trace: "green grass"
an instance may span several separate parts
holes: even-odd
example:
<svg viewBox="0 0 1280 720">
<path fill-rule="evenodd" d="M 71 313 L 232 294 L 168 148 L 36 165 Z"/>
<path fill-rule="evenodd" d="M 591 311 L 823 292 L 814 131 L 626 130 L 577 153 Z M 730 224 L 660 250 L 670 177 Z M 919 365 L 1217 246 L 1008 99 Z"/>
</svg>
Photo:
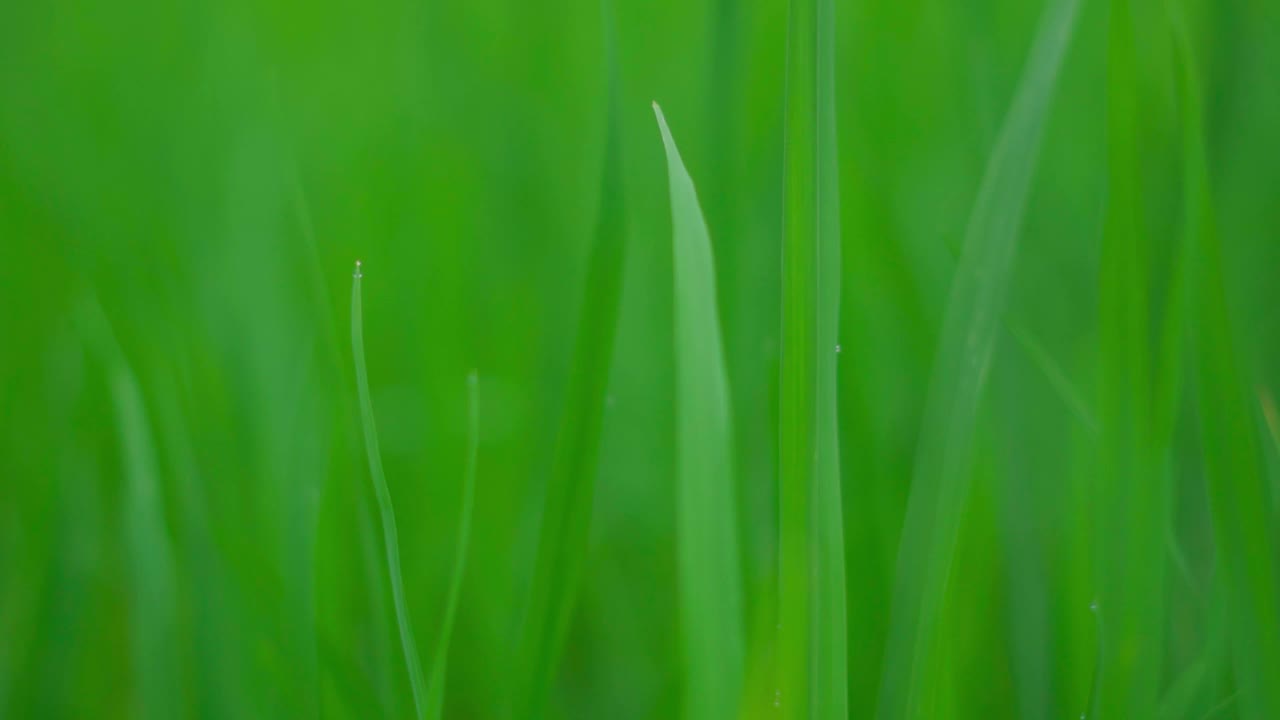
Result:
<svg viewBox="0 0 1280 720">
<path fill-rule="evenodd" d="M 1280 602 L 1270 497 L 1251 409 L 1249 386 L 1242 378 L 1223 277 L 1223 244 L 1219 237 L 1204 139 L 1199 72 L 1185 28 L 1177 36 L 1179 86 L 1183 102 L 1184 184 L 1186 195 L 1186 230 L 1195 245 L 1196 289 L 1195 350 L 1203 459 L 1213 521 L 1218 567 L 1226 587 L 1230 644 L 1240 712 L 1244 717 L 1270 717 L 1280 714 L 1280 691 L 1273 679 L 1280 676 L 1280 625 L 1275 621 Z"/>
<path fill-rule="evenodd" d="M 139 687 L 134 713 L 143 718 L 174 717 L 183 705 L 177 650 L 170 637 L 177 627 L 177 583 L 172 549 L 164 521 L 165 503 L 160 482 L 160 465 L 141 386 L 123 353 L 101 308 L 95 300 L 87 302 L 79 313 L 83 331 L 107 373 L 107 382 L 114 409 L 125 481 L 125 507 L 128 520 L 124 529 L 124 545 L 128 554 L 130 589 L 135 616 L 131 660 Z"/>
<path fill-rule="evenodd" d="M 973 471 L 975 426 L 1008 289 L 1028 195 L 1056 81 L 1075 26 L 1077 1 L 1063 0 L 1046 9 L 1017 90 L 989 160 L 967 228 L 961 256 L 952 280 L 939 345 L 935 358 L 898 557 L 890 627 L 877 713 L 883 719 L 933 716 L 939 621 L 950 580 L 963 571 L 952 567 Z"/>
<path fill-rule="evenodd" d="M 1129 0 L 1120 0 L 1109 4 L 1106 99 L 1108 184 L 1099 277 L 1100 307 L 1102 470 L 1097 493 L 1097 598 L 1105 632 L 1099 640 L 1098 716 L 1102 718 L 1147 717 L 1155 710 L 1162 670 L 1161 651 L 1165 621 L 1164 582 L 1164 551 L 1169 519 L 1169 479 L 1163 471 L 1167 446 L 1157 428 L 1157 363 L 1168 361 L 1152 352 L 1152 245 L 1142 195 L 1138 142 L 1140 93 L 1136 27 Z M 1146 507 L 1150 511 L 1135 517 L 1127 508 Z"/>
<path fill-rule="evenodd" d="M 731 411 L 716 298 L 712 247 L 695 189 L 659 105 L 653 105 L 666 153 L 670 182 L 674 267 L 675 308 L 677 489 L 676 516 L 681 622 L 686 667 L 685 718 L 736 718 L 743 687 L 744 656 L 742 578 L 739 565 Z"/>
<path fill-rule="evenodd" d="M 835 149 L 820 147 L 819 121 L 829 121 L 819 113 L 820 77 L 819 3 L 812 0 L 794 0 L 789 4 L 784 120 L 781 367 L 779 390 L 779 595 L 777 655 L 778 688 L 775 700 L 784 718 L 810 717 L 813 682 L 828 677 L 817 667 L 813 647 L 817 620 L 813 603 L 820 601 L 812 586 L 816 576 L 813 535 L 819 520 L 814 516 L 820 499 L 816 496 L 819 432 L 819 354 L 834 353 L 834 347 L 822 348 L 818 344 L 827 327 L 819 328 L 819 303 L 830 289 L 821 286 L 824 273 L 821 232 L 830 229 L 820 216 L 820 153 Z"/>
<path fill-rule="evenodd" d="M 437 643 L 427 688 L 426 717 L 430 720 L 439 720 L 443 715 L 449 649 L 465 572 L 474 510 L 475 489 L 480 437 L 480 391 L 478 375 L 474 371 L 467 377 L 468 393 L 468 442 L 467 461 L 463 484 L 463 498 L 460 512 L 453 573 L 449 586 L 441 632 Z"/>
<path fill-rule="evenodd" d="M 412 688 L 415 716 L 420 719 L 425 717 L 428 696 L 410 620 L 401 568 L 399 541 L 394 509 L 384 472 L 367 372 L 364 350 L 361 284 L 363 276 L 361 261 L 356 261 L 353 277 L 351 303 L 351 333 L 355 374 L 370 477 L 376 496 L 383 535 L 385 558 L 389 575 L 401 647 L 409 682 Z"/>
<path fill-rule="evenodd" d="M 583 291 L 570 379 L 562 409 L 551 473 L 543 506 L 533 579 L 521 634 L 513 710 L 516 717 L 542 718 L 559 662 L 575 604 L 575 595 L 587 553 L 607 387 L 612 362 L 626 250 L 627 226 L 623 179 L 620 100 L 610 4 L 605 1 L 603 7 L 608 77 L 604 163 L 600 173 L 596 224 Z"/>
<path fill-rule="evenodd" d="M 841 250 L 836 132 L 834 2 L 797 0 L 790 5 L 785 116 L 782 362 L 780 388 L 779 500 L 780 504 L 780 613 L 777 699 L 784 717 L 834 718 L 847 716 L 847 637 L 843 518 L 839 454 L 836 362 L 839 345 Z"/>
<path fill-rule="evenodd" d="M 474 720 L 852 718 L 1268 718 L 1278 714 L 1280 567 L 1280 316 L 1280 162 L 1280 31 L 1272 3 L 1189 0 L 693 3 L 610 0 L 570 3 L 262 2 L 151 4 L 81 0 L 75 4 L 0 2 L 0 718 L 465 718 Z M 657 97 L 680 150 L 664 153 L 650 102 Z M 353 258 L 370 270 L 353 289 Z"/>
</svg>

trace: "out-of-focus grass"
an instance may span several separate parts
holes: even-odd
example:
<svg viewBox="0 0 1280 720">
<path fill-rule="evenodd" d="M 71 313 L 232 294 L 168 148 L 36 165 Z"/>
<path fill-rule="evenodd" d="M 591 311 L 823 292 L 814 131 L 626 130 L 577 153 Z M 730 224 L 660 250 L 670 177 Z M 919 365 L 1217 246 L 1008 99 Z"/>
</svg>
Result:
<svg viewBox="0 0 1280 720">
<path fill-rule="evenodd" d="M 1015 258 L 1023 216 L 1059 71 L 1075 29 L 1077 0 L 1063 0 L 1047 7 L 1020 81 L 990 159 L 967 227 L 963 249 L 955 272 L 933 369 L 898 559 L 884 675 L 877 712 L 880 718 L 927 717 L 938 713 L 939 624 L 951 577 L 961 521 L 968 503 L 978 409 L 985 388 Z"/>
<path fill-rule="evenodd" d="M 600 182 L 597 224 L 589 258 L 574 357 L 545 497 L 532 585 L 523 620 L 512 710 L 520 716 L 541 717 L 561 655 L 587 548 L 609 372 L 612 362 L 625 258 L 627 232 L 623 181 L 620 95 L 613 18 L 609 1 L 602 2 L 608 78 L 605 153 Z"/>
<path fill-rule="evenodd" d="M 1234 332 L 1226 302 L 1222 254 L 1204 144 L 1200 76 L 1185 28 L 1179 23 L 1176 41 L 1184 139 L 1186 230 L 1194 243 L 1196 263 L 1196 339 L 1197 383 L 1205 473 L 1213 519 L 1217 568 L 1226 589 L 1230 644 L 1241 717 L 1270 717 L 1280 714 L 1280 691 L 1273 679 L 1280 676 L 1280 587 L 1278 583 L 1273 509 L 1253 421 L 1247 383 L 1241 379 Z"/>
<path fill-rule="evenodd" d="M 819 715 L 840 698 L 842 639 L 849 718 L 869 716 L 902 675 L 894 619 L 921 615 L 893 591 L 929 568 L 897 568 L 920 534 L 907 509 L 937 455 L 925 451 L 939 427 L 965 440 L 964 501 L 938 504 L 953 529 L 922 695 L 935 718 L 1269 716 L 1276 611 L 1277 461 L 1262 399 L 1280 389 L 1279 165 L 1267 150 L 1280 142 L 1280 18 L 1273 3 L 1129 2 L 1133 26 L 1119 33 L 1118 2 L 1081 2 L 1023 202 L 1016 260 L 1002 278 L 957 258 L 1043 17 L 1063 8 L 1058 2 L 794 3 L 684 2 L 611 2 L 615 35 L 602 30 L 600 3 L 419 3 L 407 2 L 82 3 L 0 3 L 0 589 L 0 717 L 408 717 L 415 713 L 347 343 L 351 260 L 366 261 L 364 346 L 386 485 L 398 524 L 404 611 L 419 658 L 449 658 L 442 718 L 666 718 L 687 715 L 686 631 L 685 608 L 727 608 L 707 577 L 682 582 L 677 435 L 676 294 L 668 171 L 656 147 L 649 101 L 661 98 L 705 212 L 732 432 L 732 496 L 741 590 L 742 666 L 705 682 L 742 685 L 740 716 Z M 966 285 L 991 293 L 1004 286 L 981 403 L 940 424 L 930 377 L 953 347 L 953 296 Z M 478 455 L 465 573 L 457 558 L 473 441 Z M 815 257 L 804 282 L 783 279 L 784 238 Z M 828 422 L 836 429 L 840 484 L 810 485 L 825 464 Z M 472 437 L 465 375 L 483 378 L 483 434 Z M 117 353 L 83 319 L 93 297 Z M 843 531 L 843 580 L 835 559 L 837 516 Z M 1184 50 L 1167 29 L 1181 15 Z"/>
</svg>

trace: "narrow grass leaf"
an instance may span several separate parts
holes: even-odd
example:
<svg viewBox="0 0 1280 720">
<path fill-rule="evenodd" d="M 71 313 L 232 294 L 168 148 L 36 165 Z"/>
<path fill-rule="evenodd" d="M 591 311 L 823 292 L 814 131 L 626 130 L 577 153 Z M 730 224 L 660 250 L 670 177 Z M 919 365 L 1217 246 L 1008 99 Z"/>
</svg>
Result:
<svg viewBox="0 0 1280 720">
<path fill-rule="evenodd" d="M 898 558 L 885 663 L 877 712 L 882 720 L 922 717 L 927 714 L 930 679 L 927 672 L 938 639 L 938 623 L 969 488 L 977 413 L 1010 280 L 1019 230 L 1056 81 L 1074 28 L 1079 0 L 1056 0 L 1046 8 L 1013 101 L 990 158 L 967 229 L 961 257 L 954 276 L 933 369 Z"/>
<path fill-rule="evenodd" d="M 571 373 L 558 433 L 551 474 L 548 481 L 533 579 L 525 614 L 514 683 L 513 714 L 517 718 L 541 719 L 559 660 L 587 547 L 606 392 L 612 359 L 625 257 L 626 237 L 619 89 L 611 2 L 602 3 L 608 74 L 607 133 L 595 238 L 589 261 Z"/>
<path fill-rule="evenodd" d="M 432 665 L 428 689 L 426 714 L 427 720 L 438 720 L 442 717 L 449 647 L 466 567 L 473 513 L 479 442 L 479 385 L 477 373 L 473 372 L 468 377 L 468 446 L 458 533 L 455 549 L 454 569 L 449 587 L 444 618 Z"/>
<path fill-rule="evenodd" d="M 811 557 L 814 565 L 813 616 L 809 630 L 813 661 L 810 717 L 839 720 L 848 717 L 847 632 L 843 512 L 839 452 L 837 355 L 841 350 L 838 337 L 842 266 L 838 180 L 839 176 L 835 102 L 835 23 L 834 0 L 817 0 L 817 84 L 814 110 L 817 130 L 816 164 L 817 228 L 817 347 L 815 469 L 812 512 L 815 540 Z"/>
<path fill-rule="evenodd" d="M 814 485 L 818 454 L 818 415 L 819 293 L 830 288 L 820 288 L 818 93 L 819 89 L 819 9 L 817 0 L 791 0 L 788 21 L 788 47 L 784 117 L 784 204 L 783 208 L 780 388 L 779 393 L 779 617 L 776 655 L 778 682 L 775 701 L 783 718 L 808 718 L 814 672 L 811 638 L 815 597 L 811 590 L 814 577 L 812 550 L 817 521 L 813 516 L 817 500 Z"/>
<path fill-rule="evenodd" d="M 361 263 L 357 261 L 352 285 L 351 324 L 353 356 L 368 463 L 378 505 L 383 531 L 384 544 L 400 638 L 413 695 L 416 718 L 424 718 L 426 691 L 416 645 L 412 631 L 404 592 L 394 511 L 382 464 L 372 403 L 368 383 L 363 338 L 361 284 L 362 278 Z"/>
<path fill-rule="evenodd" d="M 1205 148 L 1198 73 L 1189 42 L 1184 31 L 1178 33 L 1179 82 L 1182 88 L 1187 232 L 1192 233 L 1196 254 L 1196 349 L 1199 413 L 1205 475 L 1208 486 L 1217 558 L 1227 586 L 1230 643 L 1242 717 L 1280 717 L 1280 635 L 1280 593 L 1275 570 L 1275 549 L 1270 524 L 1269 488 L 1263 471 L 1251 405 L 1236 351 L 1226 296 L 1222 244 L 1216 224 Z"/>
<path fill-rule="evenodd" d="M 677 521 L 677 548 L 681 629 L 685 658 L 685 718 L 728 719 L 736 716 L 742 689 L 744 661 L 743 603 L 738 550 L 730 403 L 717 306 L 712 246 L 693 185 L 659 105 L 653 105 L 667 155 L 673 230 L 676 379 Z"/>
<path fill-rule="evenodd" d="M 166 526 L 157 450 L 140 385 L 113 333 L 109 321 L 95 300 L 82 307 L 79 319 L 83 331 L 105 367 L 119 438 L 125 484 L 125 546 L 129 561 L 133 615 L 130 619 L 132 661 L 138 684 L 135 711 L 140 718 L 179 718 L 184 702 L 179 693 L 179 653 L 176 639 L 178 627 L 175 561 Z"/>
</svg>

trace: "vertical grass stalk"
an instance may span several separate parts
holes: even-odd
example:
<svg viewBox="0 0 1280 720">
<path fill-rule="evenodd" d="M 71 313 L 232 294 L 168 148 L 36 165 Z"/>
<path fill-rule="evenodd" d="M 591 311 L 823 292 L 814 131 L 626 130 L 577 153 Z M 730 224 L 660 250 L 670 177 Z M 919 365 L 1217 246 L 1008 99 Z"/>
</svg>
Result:
<svg viewBox="0 0 1280 720">
<path fill-rule="evenodd" d="M 834 0 L 817 0 L 817 84 L 814 110 L 817 132 L 816 162 L 817 204 L 817 348 L 815 470 L 812 498 L 813 537 L 810 559 L 814 567 L 812 595 L 813 616 L 810 629 L 812 666 L 811 718 L 842 720 L 848 716 L 847 633 L 843 512 L 839 451 L 837 358 L 842 265 L 838 183 L 839 173 L 836 120 L 835 37 Z"/>
<path fill-rule="evenodd" d="M 816 0 L 792 0 L 789 7 L 784 129 L 784 182 L 779 420 L 779 604 L 777 656 L 778 687 L 775 701 L 784 719 L 809 718 L 811 658 L 810 633 L 813 571 L 810 551 L 814 528 L 814 483 L 817 451 L 818 379 L 819 226 L 818 221 L 818 4 Z"/>
<path fill-rule="evenodd" d="M 1098 606 L 1106 619 L 1107 634 L 1101 648 L 1096 710 L 1102 719 L 1147 717 L 1155 708 L 1162 657 L 1164 555 L 1169 493 L 1162 466 L 1154 410 L 1157 372 L 1150 350 L 1150 248 L 1144 225 L 1138 161 L 1138 91 L 1134 24 L 1130 0 L 1111 0 L 1107 41 L 1106 117 L 1108 188 L 1100 263 L 1100 341 L 1101 363 L 1099 415 L 1101 423 L 1101 469 L 1096 501 L 1098 509 L 1096 570 Z"/>
<path fill-rule="evenodd" d="M 424 718 L 426 692 L 416 645 L 412 631 L 404 593 L 395 516 L 382 465 L 374 414 L 369 389 L 364 351 L 361 296 L 362 264 L 357 260 L 353 278 L 351 308 L 351 324 L 353 356 L 368 463 L 382 524 L 385 550 L 400 638 L 415 706 L 415 718 Z"/>
<path fill-rule="evenodd" d="M 780 534 L 778 672 L 777 701 L 784 718 L 844 718 L 847 714 L 847 638 L 843 525 L 838 444 L 836 355 L 838 342 L 841 264 L 835 101 L 834 3 L 830 0 L 795 0 L 790 4 L 785 119 L 782 345 L 779 457 Z"/>
</svg>

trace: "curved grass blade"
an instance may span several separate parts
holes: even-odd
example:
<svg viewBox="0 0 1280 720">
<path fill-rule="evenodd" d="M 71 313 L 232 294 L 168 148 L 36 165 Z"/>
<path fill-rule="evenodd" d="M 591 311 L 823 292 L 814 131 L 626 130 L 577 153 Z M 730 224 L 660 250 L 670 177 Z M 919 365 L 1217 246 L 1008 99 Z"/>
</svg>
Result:
<svg viewBox="0 0 1280 720">
<path fill-rule="evenodd" d="M 680 606 L 685 663 L 685 717 L 728 720 L 736 715 L 742 690 L 744 661 L 743 604 L 738 552 L 730 403 L 717 308 L 712 248 L 695 190 L 659 105 L 652 105 L 665 145 L 669 174 L 673 232 L 676 377 L 677 505 L 677 538 Z"/>
<path fill-rule="evenodd" d="M 938 622 L 970 483 L 974 428 L 1011 275 L 1018 234 L 1057 77 L 1074 28 L 1079 0 L 1055 0 L 1045 11 L 1012 104 L 988 164 L 969 223 L 959 265 L 954 276 L 931 381 L 898 558 L 888 642 L 877 712 L 882 720 L 927 716 L 931 679 L 928 672 L 938 637 Z"/>
<path fill-rule="evenodd" d="M 626 237 L 619 88 L 611 4 L 604 1 L 603 8 L 609 79 L 607 133 L 596 234 L 588 267 L 571 374 L 548 485 L 533 579 L 525 615 L 513 694 L 513 715 L 522 719 L 541 719 L 561 653 L 587 548 L 605 398 L 612 359 L 625 256 Z"/>
<path fill-rule="evenodd" d="M 361 264 L 358 260 L 353 278 L 351 312 L 353 357 L 368 461 L 382 524 L 385 549 L 400 638 L 415 704 L 415 718 L 424 718 L 426 692 L 416 645 L 411 627 L 404 593 L 395 516 L 382 465 L 374 415 L 368 383 L 363 341 L 361 287 L 362 274 Z"/>
<path fill-rule="evenodd" d="M 1186 32 L 1179 27 L 1176 46 L 1182 86 L 1187 230 L 1192 234 L 1197 257 L 1196 343 L 1198 401 L 1205 473 L 1208 485 L 1215 546 L 1227 589 L 1230 642 L 1241 717 L 1280 717 L 1280 688 L 1275 681 L 1280 675 L 1280 589 L 1274 567 L 1275 549 L 1270 526 L 1268 493 L 1247 387 L 1241 373 L 1227 305 L 1221 242 L 1216 225 L 1204 140 L 1199 81 Z"/>
<path fill-rule="evenodd" d="M 433 661 L 427 692 L 426 720 L 439 720 L 442 716 L 444 695 L 447 673 L 448 651 L 464 576 L 472 522 L 478 458 L 479 432 L 479 390 L 477 374 L 473 371 L 468 377 L 468 405 L 469 411 L 467 464 L 464 478 L 463 495 L 453 574 L 449 588 L 443 625 Z"/>
<path fill-rule="evenodd" d="M 166 529 L 156 446 L 138 379 L 124 355 L 100 306 L 92 300 L 80 312 L 80 325 L 104 364 L 118 428 L 125 481 L 125 546 L 128 552 L 132 590 L 132 660 L 138 686 L 137 711 L 142 718 L 180 718 L 182 702 L 179 696 L 179 656 L 175 640 L 178 624 L 176 579 L 173 552 Z"/>
</svg>

